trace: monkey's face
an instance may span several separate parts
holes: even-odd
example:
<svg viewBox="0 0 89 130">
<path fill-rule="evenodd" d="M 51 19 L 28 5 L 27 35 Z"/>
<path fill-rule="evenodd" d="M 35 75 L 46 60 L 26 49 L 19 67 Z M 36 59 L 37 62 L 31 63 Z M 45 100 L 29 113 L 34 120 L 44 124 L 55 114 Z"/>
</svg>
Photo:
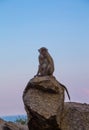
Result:
<svg viewBox="0 0 89 130">
<path fill-rule="evenodd" d="M 38 50 L 41 55 L 46 56 L 47 50 L 47 49 L 43 47 Z"/>
<path fill-rule="evenodd" d="M 46 53 L 46 50 L 42 50 L 41 53 L 44 57 Z"/>
</svg>

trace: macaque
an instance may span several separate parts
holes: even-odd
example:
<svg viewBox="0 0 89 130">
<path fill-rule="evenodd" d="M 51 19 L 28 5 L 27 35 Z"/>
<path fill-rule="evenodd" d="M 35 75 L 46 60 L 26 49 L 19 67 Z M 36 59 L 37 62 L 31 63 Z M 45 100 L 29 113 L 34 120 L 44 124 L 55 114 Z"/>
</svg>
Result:
<svg viewBox="0 0 89 130">
<path fill-rule="evenodd" d="M 53 75 L 54 69 L 54 63 L 52 58 L 49 53 L 47 48 L 43 47 L 38 50 L 40 54 L 39 55 L 39 59 L 38 57 L 39 61 L 39 64 L 38 71 L 36 75 L 37 76 L 45 76 L 49 75 L 49 76 Z"/>
</svg>

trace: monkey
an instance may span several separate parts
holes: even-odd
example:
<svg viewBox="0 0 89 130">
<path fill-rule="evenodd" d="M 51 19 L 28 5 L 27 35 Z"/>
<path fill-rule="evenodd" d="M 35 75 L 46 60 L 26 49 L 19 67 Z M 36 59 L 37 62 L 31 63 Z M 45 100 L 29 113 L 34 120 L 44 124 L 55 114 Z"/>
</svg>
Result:
<svg viewBox="0 0 89 130">
<path fill-rule="evenodd" d="M 38 58 L 39 60 L 38 72 L 37 72 L 36 76 L 48 76 L 46 75 L 52 76 L 54 71 L 54 62 L 50 54 L 49 53 L 47 48 L 43 47 L 38 50 L 39 52 L 40 53 Z"/>
<path fill-rule="evenodd" d="M 49 53 L 47 48 L 43 47 L 39 49 L 38 52 L 40 53 L 38 58 L 39 60 L 38 72 L 37 73 L 35 76 L 48 76 L 46 75 L 51 76 L 52 76 L 54 71 L 54 62 L 50 54 Z M 66 91 L 67 94 L 70 101 L 70 96 L 68 90 L 67 89 L 63 84 L 59 83 Z"/>
</svg>

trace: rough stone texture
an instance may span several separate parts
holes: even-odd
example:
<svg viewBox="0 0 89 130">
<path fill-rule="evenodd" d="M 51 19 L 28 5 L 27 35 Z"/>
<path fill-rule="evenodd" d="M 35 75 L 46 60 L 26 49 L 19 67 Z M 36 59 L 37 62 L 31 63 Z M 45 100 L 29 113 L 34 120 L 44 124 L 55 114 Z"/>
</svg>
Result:
<svg viewBox="0 0 89 130">
<path fill-rule="evenodd" d="M 23 95 L 23 99 L 25 107 L 28 117 L 28 124 L 29 130 L 59 130 L 61 130 L 57 127 L 60 126 L 60 125 L 62 114 L 63 109 L 64 105 L 64 89 L 60 84 L 55 78 L 56 77 L 50 76 L 44 76 L 42 77 L 36 77 L 30 80 L 25 89 Z M 58 119 L 57 117 L 57 112 L 59 115 Z M 60 110 L 59 112 L 57 111 Z"/>
<path fill-rule="evenodd" d="M 0 120 L 0 130 L 28 130 L 28 127 L 24 125 L 14 123 L 10 122 L 7 122 L 1 119 Z"/>
<path fill-rule="evenodd" d="M 23 95 L 23 99 L 24 103 L 28 118 L 28 124 L 29 130 L 67 130 L 89 130 L 89 106 L 88 104 L 74 103 L 70 102 L 68 103 L 64 103 L 64 89 L 62 85 L 54 78 L 56 77 L 48 76 L 45 76 L 41 77 L 36 77 L 30 80 L 27 85 L 24 91 Z"/>
<path fill-rule="evenodd" d="M 61 130 L 89 130 L 89 105 L 88 104 L 74 103 L 65 103 L 64 108 L 62 121 L 61 119 Z"/>
</svg>

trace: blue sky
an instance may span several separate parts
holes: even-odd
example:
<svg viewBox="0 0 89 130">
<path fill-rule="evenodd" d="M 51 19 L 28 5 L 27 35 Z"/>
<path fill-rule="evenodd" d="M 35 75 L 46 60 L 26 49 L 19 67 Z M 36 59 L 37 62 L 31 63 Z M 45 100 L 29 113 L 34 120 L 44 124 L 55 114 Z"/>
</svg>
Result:
<svg viewBox="0 0 89 130">
<path fill-rule="evenodd" d="M 7 0 L 0 0 L 0 115 L 17 114 L 21 114 L 25 113 L 23 104 L 22 99 L 22 94 L 25 87 L 28 81 L 36 74 L 38 66 L 38 49 L 43 46 L 47 47 L 54 60 L 55 64 L 55 72 L 54 74 L 59 81 L 66 85 L 69 91 L 71 97 L 71 101 L 76 102 L 89 103 L 89 1 L 87 0 L 13 0 L 15 1 Z M 67 96 L 65 101 L 68 101 Z"/>
</svg>

